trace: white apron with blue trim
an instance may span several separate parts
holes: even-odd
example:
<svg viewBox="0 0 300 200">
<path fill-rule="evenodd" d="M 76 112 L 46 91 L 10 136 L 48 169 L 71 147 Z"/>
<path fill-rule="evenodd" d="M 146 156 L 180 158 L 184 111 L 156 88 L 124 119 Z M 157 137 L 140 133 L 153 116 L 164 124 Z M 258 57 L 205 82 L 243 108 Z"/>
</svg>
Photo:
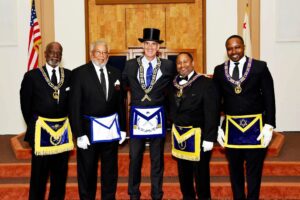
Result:
<svg viewBox="0 0 300 200">
<path fill-rule="evenodd" d="M 96 118 L 98 117 L 85 116 L 90 119 L 91 126 L 91 141 L 92 143 L 105 142 L 109 142 L 117 140 L 120 140 L 120 133 L 119 118 L 117 113 L 114 114 L 109 116 Z"/>
<path fill-rule="evenodd" d="M 131 109 L 130 131 L 130 136 L 133 138 L 147 138 L 160 137 L 164 137 L 165 135 L 165 127 L 164 110 L 162 106 L 154 107 L 142 107 L 132 106 Z"/>
</svg>

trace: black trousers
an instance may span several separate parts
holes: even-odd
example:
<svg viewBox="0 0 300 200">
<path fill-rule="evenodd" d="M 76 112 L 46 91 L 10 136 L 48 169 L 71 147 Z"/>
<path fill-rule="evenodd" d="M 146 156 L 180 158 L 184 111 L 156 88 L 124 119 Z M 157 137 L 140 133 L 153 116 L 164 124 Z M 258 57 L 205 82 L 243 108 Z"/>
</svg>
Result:
<svg viewBox="0 0 300 200">
<path fill-rule="evenodd" d="M 264 160 L 266 156 L 267 148 L 257 149 L 240 149 L 226 148 L 226 154 L 229 164 L 230 177 L 233 194 L 233 198 L 236 200 L 243 200 L 245 199 L 258 200 L 260 191 L 262 173 Z M 245 190 L 245 178 L 244 171 L 245 173 L 244 164 L 246 168 L 246 173 L 247 189 L 248 193 L 246 197 Z"/>
<path fill-rule="evenodd" d="M 211 157 L 211 151 L 205 152 L 204 153 L 202 149 L 201 151 L 200 161 L 190 161 L 181 159 L 177 159 L 178 173 L 180 185 L 180 188 L 183 196 L 183 200 L 195 200 L 196 198 L 196 194 L 197 192 L 198 199 L 204 200 L 208 200 L 211 198 L 210 183 L 210 171 L 209 164 Z M 194 188 L 194 182 L 195 180 L 195 184 L 196 188 L 195 186 Z M 195 191 L 195 187 L 196 189 L 196 193 Z"/>
<path fill-rule="evenodd" d="M 117 187 L 118 171 L 118 142 L 102 142 L 104 143 L 91 144 L 86 150 L 77 148 L 77 171 L 79 191 L 79 195 L 81 200 L 94 200 L 96 195 L 97 181 L 97 176 L 98 162 L 100 157 L 101 167 L 101 200 L 114 200 L 116 192 Z"/>
<path fill-rule="evenodd" d="M 163 195 L 162 185 L 163 183 L 164 159 L 164 138 L 149 138 L 150 145 L 150 149 L 151 171 L 151 195 L 152 199 L 162 199 Z M 128 193 L 131 199 L 140 199 L 141 193 L 139 189 L 141 180 L 141 171 L 143 158 L 143 154 L 145 149 L 145 145 L 146 139 L 130 138 L 130 159 L 129 172 L 128 189 Z"/>
<path fill-rule="evenodd" d="M 30 185 L 29 194 L 29 200 L 41 200 L 45 199 L 45 194 L 48 177 L 50 174 L 50 190 L 48 200 L 64 200 L 68 167 L 69 152 L 66 152 L 53 155 L 41 156 L 37 156 L 34 154 L 34 150 L 32 150 L 31 169 Z"/>
</svg>

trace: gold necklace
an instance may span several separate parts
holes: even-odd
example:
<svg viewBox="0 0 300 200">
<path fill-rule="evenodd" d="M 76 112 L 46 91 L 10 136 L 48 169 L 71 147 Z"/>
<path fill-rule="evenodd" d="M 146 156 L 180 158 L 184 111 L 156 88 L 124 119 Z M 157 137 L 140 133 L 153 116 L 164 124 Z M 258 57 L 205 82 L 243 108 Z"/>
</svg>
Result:
<svg viewBox="0 0 300 200">
<path fill-rule="evenodd" d="M 147 88 L 145 83 L 144 72 L 144 67 L 143 67 L 141 59 L 143 57 L 139 57 L 138 59 L 137 57 L 137 61 L 139 65 L 139 75 L 141 86 L 145 93 L 144 97 L 141 100 L 142 102 L 146 100 L 151 101 L 151 99 L 148 94 L 150 93 L 153 88 L 153 87 L 155 83 L 158 71 L 161 65 L 161 61 L 159 57 L 157 57 L 157 63 L 156 67 L 155 67 L 153 72 L 151 81 L 149 87 Z"/>
<path fill-rule="evenodd" d="M 242 92 L 242 88 L 241 86 L 242 82 L 244 82 L 247 78 L 250 72 L 252 65 L 252 60 L 254 59 L 250 58 L 249 58 L 246 70 L 244 74 L 241 79 L 240 79 L 237 81 L 233 79 L 232 78 L 229 73 L 229 63 L 230 61 L 225 62 L 224 67 L 225 75 L 228 81 L 235 85 L 234 90 L 236 94 L 240 94 Z"/>
<path fill-rule="evenodd" d="M 196 75 L 186 83 L 182 85 L 180 85 L 177 83 L 177 79 L 179 75 L 178 75 L 174 78 L 173 82 L 174 88 L 175 86 L 178 90 L 177 94 L 175 95 L 179 98 L 182 97 L 183 93 L 183 89 L 188 86 L 192 84 L 197 78 L 201 76 L 201 75 L 196 73 L 195 71 Z"/>
<path fill-rule="evenodd" d="M 46 73 L 42 67 L 39 68 L 43 76 L 47 83 L 54 91 L 52 96 L 53 98 L 54 99 L 58 101 L 59 99 L 59 92 L 58 92 L 62 85 L 63 85 L 64 81 L 64 69 L 61 67 L 59 67 L 60 71 L 61 78 L 60 79 L 60 83 L 59 81 L 58 85 L 54 85 L 48 77 Z"/>
</svg>

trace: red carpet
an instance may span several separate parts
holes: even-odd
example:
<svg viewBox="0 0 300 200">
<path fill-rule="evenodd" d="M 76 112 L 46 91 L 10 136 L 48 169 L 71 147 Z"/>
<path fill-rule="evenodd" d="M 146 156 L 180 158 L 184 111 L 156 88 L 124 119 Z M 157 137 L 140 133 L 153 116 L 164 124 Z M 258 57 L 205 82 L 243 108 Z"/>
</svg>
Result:
<svg viewBox="0 0 300 200">
<path fill-rule="evenodd" d="M 272 141 L 264 167 L 261 194 L 261 199 L 300 199 L 300 146 L 297 141 L 300 141 L 300 134 L 293 133 L 287 134 L 276 134 Z M 11 200 L 18 199 L 22 200 L 28 198 L 28 193 L 30 170 L 30 150 L 27 144 L 22 141 L 23 135 L 16 136 L 0 136 L 0 141 L 1 145 L 0 150 L 3 154 L 0 158 L 0 200 Z M 228 174 L 227 162 L 224 157 L 224 154 L 221 148 L 216 147 L 213 153 L 213 157 L 211 163 L 211 187 L 213 199 L 231 199 L 232 197 Z M 176 163 L 170 154 L 170 142 L 167 138 L 165 150 L 164 196 L 164 199 L 180 199 L 181 195 L 178 184 Z M 129 162 L 128 145 L 126 144 L 119 148 L 119 177 L 117 199 L 129 199 L 127 192 L 128 160 Z M 75 150 L 69 164 L 69 169 L 66 199 L 74 200 L 79 199 L 78 194 L 76 174 L 76 165 Z M 150 180 L 149 180 L 150 166 L 149 155 L 147 149 L 144 158 L 142 171 L 143 177 L 141 186 L 142 196 L 143 199 L 150 199 Z M 100 199 L 99 188 L 96 199 Z M 8 143 L 11 139 L 12 149 Z"/>
</svg>

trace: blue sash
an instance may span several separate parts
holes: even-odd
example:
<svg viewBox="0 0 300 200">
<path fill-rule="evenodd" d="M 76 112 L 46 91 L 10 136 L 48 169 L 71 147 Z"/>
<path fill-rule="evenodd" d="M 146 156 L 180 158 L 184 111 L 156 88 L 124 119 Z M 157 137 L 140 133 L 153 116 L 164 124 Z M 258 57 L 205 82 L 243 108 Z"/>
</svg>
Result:
<svg viewBox="0 0 300 200">
<path fill-rule="evenodd" d="M 133 138 L 147 138 L 164 137 L 166 132 L 165 127 L 165 123 L 164 110 L 162 106 L 154 107 L 143 107 L 133 106 L 131 107 L 130 116 L 131 116 L 130 121 L 130 137 Z"/>
</svg>

